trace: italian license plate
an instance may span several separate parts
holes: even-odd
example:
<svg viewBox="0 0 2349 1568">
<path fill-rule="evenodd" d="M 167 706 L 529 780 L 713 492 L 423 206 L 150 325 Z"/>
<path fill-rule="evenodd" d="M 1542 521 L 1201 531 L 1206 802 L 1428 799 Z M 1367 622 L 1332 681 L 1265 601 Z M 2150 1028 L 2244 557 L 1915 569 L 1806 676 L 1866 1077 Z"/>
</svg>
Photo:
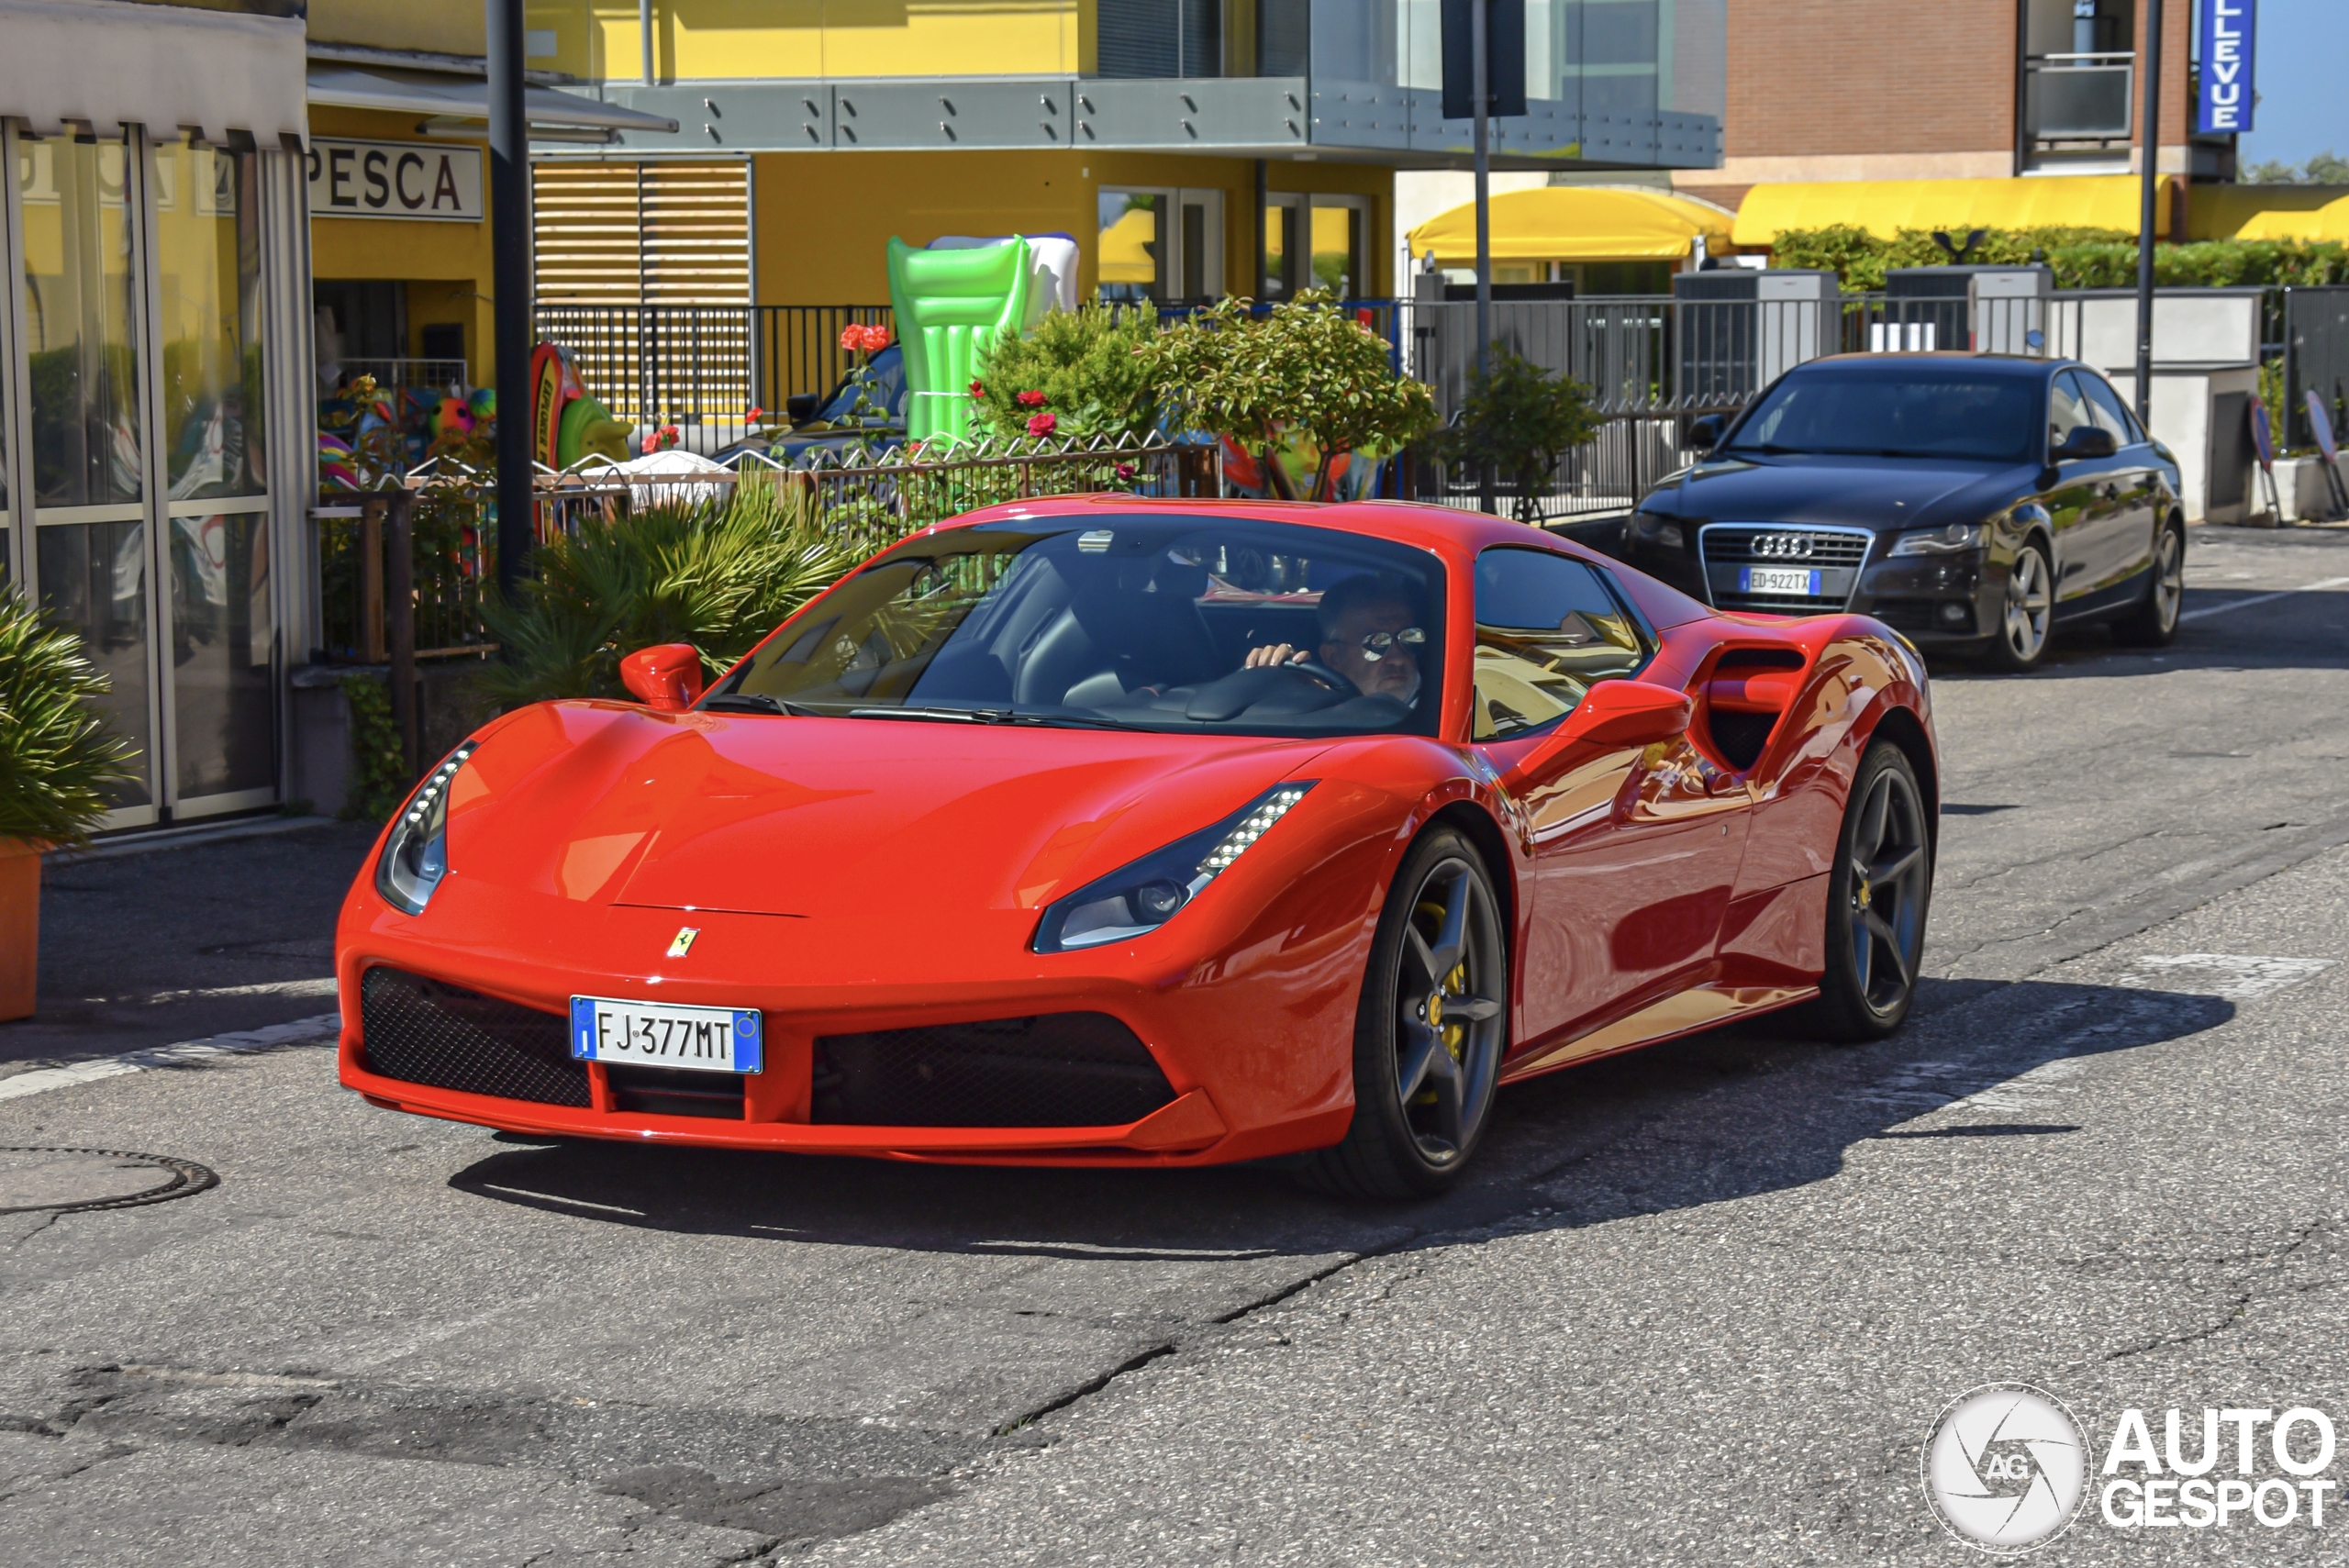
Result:
<svg viewBox="0 0 2349 1568">
<path fill-rule="evenodd" d="M 1820 596 L 1822 572 L 1815 569 L 1759 567 L 1740 567 L 1739 592 L 1746 594 Z"/>
<path fill-rule="evenodd" d="M 758 1011 L 682 1006 L 584 996 L 571 997 L 571 1052 L 574 1059 L 723 1073 L 758 1073 L 763 1068 L 761 1015 Z"/>
</svg>

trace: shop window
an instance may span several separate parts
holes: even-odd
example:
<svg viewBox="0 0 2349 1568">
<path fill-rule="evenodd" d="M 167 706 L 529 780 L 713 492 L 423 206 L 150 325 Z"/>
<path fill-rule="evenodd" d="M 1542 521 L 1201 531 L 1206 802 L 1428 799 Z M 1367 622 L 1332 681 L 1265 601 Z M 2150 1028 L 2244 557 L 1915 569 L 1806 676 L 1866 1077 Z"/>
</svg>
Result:
<svg viewBox="0 0 2349 1568">
<path fill-rule="evenodd" d="M 260 241 L 256 154 L 180 142 L 160 146 L 155 153 L 155 201 L 167 495 L 175 501 L 265 493 Z"/>
<path fill-rule="evenodd" d="M 24 230 L 24 278 L 36 505 L 46 508 L 136 503 L 143 494 L 143 431 L 134 323 L 139 317 L 129 150 L 125 139 L 93 142 L 21 138 L 17 169 Z"/>
</svg>

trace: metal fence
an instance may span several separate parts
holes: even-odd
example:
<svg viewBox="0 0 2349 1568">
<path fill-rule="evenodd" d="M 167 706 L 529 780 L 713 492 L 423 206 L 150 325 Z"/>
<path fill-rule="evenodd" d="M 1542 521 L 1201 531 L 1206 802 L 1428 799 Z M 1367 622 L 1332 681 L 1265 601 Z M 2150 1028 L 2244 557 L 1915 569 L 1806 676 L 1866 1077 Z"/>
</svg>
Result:
<svg viewBox="0 0 2349 1568">
<path fill-rule="evenodd" d="M 1687 443 L 1688 428 L 1701 414 L 1731 410 L 1693 407 L 1668 412 L 1647 408 L 1620 409 L 1605 413 L 1592 439 L 1560 455 L 1548 473 L 1546 483 L 1527 496 L 1510 476 L 1496 475 L 1492 487 L 1496 512 L 1542 523 L 1628 513 L 1655 483 L 1700 454 Z M 1467 511 L 1484 509 L 1482 476 L 1465 465 L 1454 467 L 1423 459 L 1412 468 L 1415 498 Z"/>
<path fill-rule="evenodd" d="M 2312 447 L 2319 440 L 2307 408 L 2307 395 L 2312 390 L 2330 417 L 2336 441 L 2349 428 L 2349 286 L 2314 286 L 2282 289 L 2281 384 L 2286 446 Z"/>
<path fill-rule="evenodd" d="M 852 324 L 892 326 L 893 311 L 885 306 L 751 306 L 541 305 L 536 312 L 539 337 L 569 350 L 585 389 L 622 421 L 642 428 L 674 423 L 686 449 L 710 454 L 745 435 L 747 411 L 755 407 L 779 418 L 794 395 L 823 396 L 840 384 L 851 368 L 852 355 L 839 343 L 842 328 Z"/>
<path fill-rule="evenodd" d="M 1000 443 L 972 442 L 941 458 L 904 447 L 786 470 L 750 458 L 726 473 L 651 476 L 592 470 L 541 476 L 534 500 L 534 535 L 542 543 L 653 504 L 720 502 L 746 484 L 780 487 L 859 560 L 918 528 L 974 508 L 1026 496 L 1117 491 L 1145 496 L 1208 496 L 1221 488 L 1215 448 L 1152 442 L 1099 446 L 1021 440 Z M 313 662 L 362 664 L 480 656 L 495 645 L 482 609 L 496 581 L 495 492 L 485 479 L 453 468 L 414 474 L 404 491 L 336 494 L 312 512 L 317 533 L 321 637 Z M 405 577 L 396 548 L 402 538 L 409 542 Z"/>
</svg>

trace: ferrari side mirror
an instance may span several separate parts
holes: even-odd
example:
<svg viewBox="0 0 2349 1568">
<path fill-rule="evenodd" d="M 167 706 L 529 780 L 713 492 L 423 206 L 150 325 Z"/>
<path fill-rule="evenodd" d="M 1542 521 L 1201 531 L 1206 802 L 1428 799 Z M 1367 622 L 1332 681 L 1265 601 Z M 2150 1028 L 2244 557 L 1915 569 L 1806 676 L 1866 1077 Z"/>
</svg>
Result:
<svg viewBox="0 0 2349 1568">
<path fill-rule="evenodd" d="M 698 701 L 705 687 L 700 652 L 690 644 L 674 643 L 645 648 L 620 659 L 619 674 L 626 688 L 655 711 L 678 712 L 686 710 Z"/>
<path fill-rule="evenodd" d="M 1631 679 L 1602 681 L 1590 688 L 1581 703 L 1559 728 L 1561 743 L 1583 742 L 1610 747 L 1641 747 L 1672 740 L 1687 731 L 1694 710 L 1689 695 L 1675 688 Z"/>
</svg>

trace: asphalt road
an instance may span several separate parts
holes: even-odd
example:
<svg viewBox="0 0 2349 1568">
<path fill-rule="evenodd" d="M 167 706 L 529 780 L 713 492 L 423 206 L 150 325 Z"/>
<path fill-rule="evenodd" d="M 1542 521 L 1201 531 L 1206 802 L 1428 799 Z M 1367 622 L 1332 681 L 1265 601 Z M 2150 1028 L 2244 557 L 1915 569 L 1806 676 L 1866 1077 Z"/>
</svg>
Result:
<svg viewBox="0 0 2349 1568">
<path fill-rule="evenodd" d="M 52 880 L 50 971 L 86 1011 L 63 1025 L 0 1026 L 1 1145 L 146 1151 L 201 1163 L 218 1184 L 139 1207 L 0 1213 L 0 1561 L 68 1564 L 833 1561 L 864 1562 L 1967 1562 L 1924 1504 L 1920 1451 L 1938 1411 L 1976 1384 L 2022 1379 L 2068 1401 L 2099 1462 L 2123 1409 L 2185 1410 L 2191 1452 L 2203 1407 L 2349 1410 L 2342 1118 L 2348 1104 L 2349 588 L 2283 593 L 2349 575 L 2349 533 L 2195 531 L 2183 638 L 2157 659 L 2086 635 L 2021 682 L 1951 670 L 1937 679 L 1949 804 L 1923 1006 L 1893 1041 L 1839 1051 L 1756 1026 L 1654 1049 L 1512 1091 L 1472 1181 L 1442 1203 L 1389 1210 L 1323 1203 L 1263 1169 L 1166 1174 L 956 1170 L 533 1143 L 373 1110 L 338 1088 L 320 1048 L 212 1056 L 28 1094 L 61 1063 L 321 1011 L 298 987 L 362 845 L 345 828 L 84 863 Z M 2095 1496 L 2039 1562 L 2349 1560 L 2332 1528 L 2126 1529 L 2104 1523 Z M 202 1185 L 204 1172 L 89 1156 L 0 1154 L 0 1209 L 76 1193 Z"/>
</svg>

